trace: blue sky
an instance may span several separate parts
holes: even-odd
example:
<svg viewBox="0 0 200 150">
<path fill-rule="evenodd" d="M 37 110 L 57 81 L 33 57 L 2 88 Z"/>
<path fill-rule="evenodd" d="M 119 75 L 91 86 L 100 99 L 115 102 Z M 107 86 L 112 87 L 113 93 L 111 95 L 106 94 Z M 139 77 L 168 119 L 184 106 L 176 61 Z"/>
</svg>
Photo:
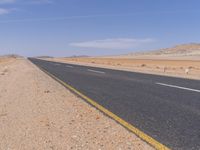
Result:
<svg viewBox="0 0 200 150">
<path fill-rule="evenodd" d="M 0 0 L 0 55 L 10 53 L 14 53 L 26 56 L 34 56 L 43 55 L 60 56 L 83 55 L 102 55 L 123 54 L 136 51 L 158 49 L 164 47 L 170 47 L 178 44 L 196 42 L 196 43 L 200 42 L 200 8 L 199 10 L 200 0 L 112 0 Z"/>
</svg>

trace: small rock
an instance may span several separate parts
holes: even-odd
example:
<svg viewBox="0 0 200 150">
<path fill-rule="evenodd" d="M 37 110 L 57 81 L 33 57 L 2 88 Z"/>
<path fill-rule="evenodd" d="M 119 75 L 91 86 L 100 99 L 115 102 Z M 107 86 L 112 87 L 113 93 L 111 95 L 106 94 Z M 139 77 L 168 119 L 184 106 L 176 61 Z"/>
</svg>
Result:
<svg viewBox="0 0 200 150">
<path fill-rule="evenodd" d="M 75 139 L 78 137 L 75 135 L 73 135 L 72 138 Z"/>
<path fill-rule="evenodd" d="M 188 67 L 186 70 L 185 68 L 185 73 L 188 74 L 189 74 L 189 70 L 190 71 Z"/>
<path fill-rule="evenodd" d="M 50 91 L 49 90 L 45 90 L 44 93 L 50 93 Z"/>
</svg>

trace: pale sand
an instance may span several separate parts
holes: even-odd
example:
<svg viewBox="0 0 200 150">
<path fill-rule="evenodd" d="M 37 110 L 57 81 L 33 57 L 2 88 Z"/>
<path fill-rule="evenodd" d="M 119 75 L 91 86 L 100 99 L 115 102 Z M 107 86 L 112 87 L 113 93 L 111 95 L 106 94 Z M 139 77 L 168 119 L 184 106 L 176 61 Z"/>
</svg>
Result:
<svg viewBox="0 0 200 150">
<path fill-rule="evenodd" d="M 86 58 L 54 58 L 46 59 L 52 61 L 68 63 L 84 65 L 88 66 L 92 66 L 105 68 L 109 68 L 113 69 L 122 70 L 145 73 L 162 75 L 179 77 L 193 79 L 200 79 L 200 60 L 183 60 L 180 58 L 163 59 L 162 56 L 160 59 L 156 58 L 150 58 L 152 57 L 144 58 L 142 60 L 142 57 L 137 59 L 138 58 L 113 58 L 97 57 L 95 58 L 90 57 Z M 188 68 L 189 72 L 187 74 L 186 71 Z"/>
<path fill-rule="evenodd" d="M 5 57 L 1 57 L 0 55 L 0 62 L 1 66 L 3 63 L 4 65 L 8 63 L 12 62 L 16 60 L 15 58 Z"/>
<path fill-rule="evenodd" d="M 141 150 L 145 149 L 148 150 L 153 149 L 151 147 L 136 136 L 117 123 L 86 103 L 82 99 L 78 98 L 57 82 L 41 71 L 27 60 L 21 59 L 17 59 L 16 61 L 5 64 L 0 64 L 0 73 L 4 72 L 0 76 L 0 149 L 3 150 L 60 150 L 77 149 L 75 150 L 84 149 L 84 150 L 91 149 L 128 149 Z"/>
</svg>

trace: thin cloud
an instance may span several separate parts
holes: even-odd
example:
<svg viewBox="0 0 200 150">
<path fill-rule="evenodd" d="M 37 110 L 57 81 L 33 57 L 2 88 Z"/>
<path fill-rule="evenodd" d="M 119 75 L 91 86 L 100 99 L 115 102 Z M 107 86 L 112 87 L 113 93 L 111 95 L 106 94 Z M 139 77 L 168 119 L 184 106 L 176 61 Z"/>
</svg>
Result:
<svg viewBox="0 0 200 150">
<path fill-rule="evenodd" d="M 13 10 L 9 9 L 0 8 L 0 15 L 3 15 L 8 14 Z"/>
<path fill-rule="evenodd" d="M 29 4 L 50 4 L 54 2 L 51 0 L 30 0 L 26 2 Z"/>
<path fill-rule="evenodd" d="M 182 11 L 170 11 L 156 12 L 141 12 L 118 14 L 108 14 L 90 15 L 85 15 L 73 16 L 59 17 L 41 18 L 29 18 L 21 19 L 5 20 L 1 20 L 0 23 L 11 23 L 30 22 L 34 22 L 51 21 L 60 21 L 64 20 L 79 19 L 91 19 L 95 18 L 112 17 L 131 17 L 139 15 L 144 15 L 148 13 L 149 15 L 149 13 L 157 15 L 158 14 L 178 13 L 183 13 L 185 12 L 190 13 L 188 12 L 195 13 L 200 12 L 199 10 L 186 10 Z M 26 3 L 27 4 L 36 4 L 53 3 L 56 1 L 50 0 L 27 0 Z"/>
<path fill-rule="evenodd" d="M 18 4 L 46 4 L 53 3 L 53 0 L 25 0 L 27 1 L 23 0 L 0 0 L 0 5 L 9 5 L 13 4 L 11 5 Z M 12 10 L 18 10 L 15 8 L 8 9 L 6 8 L 0 8 L 0 15 L 3 15 L 8 14 L 12 12 L 14 11 Z M 13 20 L 14 23 L 16 21 L 14 20 Z M 12 22 L 13 21 L 8 21 L 8 22 Z M 29 22 L 29 19 L 28 20 Z"/>
<path fill-rule="evenodd" d="M 89 48 L 108 49 L 125 49 L 136 48 L 145 44 L 149 44 L 150 43 L 155 42 L 155 40 L 150 38 L 143 39 L 127 38 L 117 38 L 115 39 L 111 39 L 97 40 L 81 42 L 77 42 L 71 43 L 69 45 L 74 47 Z"/>
<path fill-rule="evenodd" d="M 44 18 L 36 18 L 20 19 L 4 20 L 0 21 L 0 23 L 15 23 L 16 21 L 16 23 L 20 22 L 18 23 L 23 22 L 34 22 L 49 21 L 57 21 L 62 20 L 60 21 L 64 20 L 79 19 L 93 18 L 102 17 L 114 17 L 125 16 L 120 14 L 119 16 L 118 14 L 114 15 L 110 14 L 111 15 L 107 14 L 109 15 L 88 15 L 76 16 L 60 17 Z"/>
<path fill-rule="evenodd" d="M 15 0 L 0 0 L 0 4 L 8 4 L 15 3 L 17 1 Z"/>
<path fill-rule="evenodd" d="M 46 4 L 53 3 L 53 0 L 0 0 L 0 4 L 15 4 L 13 3 L 20 4 L 18 3 L 25 4 Z"/>
</svg>

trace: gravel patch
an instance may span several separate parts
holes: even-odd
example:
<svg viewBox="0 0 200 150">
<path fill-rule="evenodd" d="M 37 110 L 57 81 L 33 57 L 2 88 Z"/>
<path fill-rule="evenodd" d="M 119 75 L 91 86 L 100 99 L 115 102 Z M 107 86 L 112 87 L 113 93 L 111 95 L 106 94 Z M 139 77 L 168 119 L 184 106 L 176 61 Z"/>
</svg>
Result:
<svg viewBox="0 0 200 150">
<path fill-rule="evenodd" d="M 27 60 L 23 59 L 18 59 L 13 63 L 7 64 L 5 75 L 0 75 L 0 149 L 5 150 L 65 150 L 72 149 L 79 150 L 99 149 L 120 150 L 124 149 L 137 150 L 154 149 L 139 138 L 111 119 L 107 117 L 93 107 L 92 107 L 81 99 L 76 96 L 57 82 L 41 71 Z M 5 66 L 0 64 L 0 71 L 5 70 Z"/>
</svg>

